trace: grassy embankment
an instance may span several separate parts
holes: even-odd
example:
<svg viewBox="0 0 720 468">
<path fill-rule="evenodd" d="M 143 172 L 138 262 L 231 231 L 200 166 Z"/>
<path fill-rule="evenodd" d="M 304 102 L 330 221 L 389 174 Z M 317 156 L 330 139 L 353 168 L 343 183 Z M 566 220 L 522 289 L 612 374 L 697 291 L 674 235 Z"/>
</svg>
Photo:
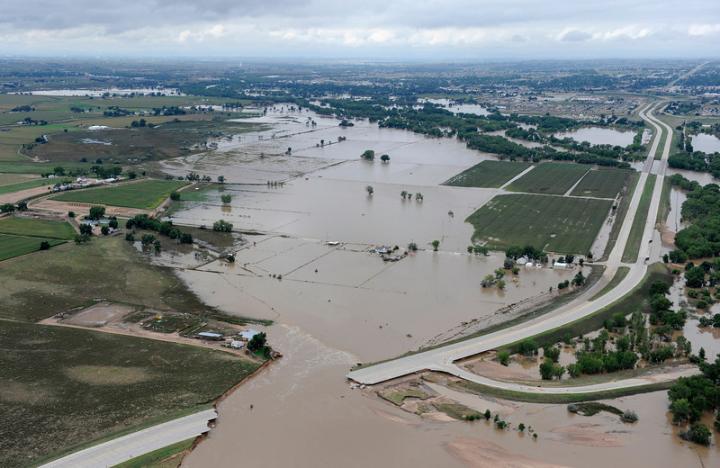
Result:
<svg viewBox="0 0 720 468">
<path fill-rule="evenodd" d="M 591 300 L 595 300 L 604 295 L 613 289 L 626 277 L 630 270 L 630 268 L 625 266 L 620 266 L 611 280 L 605 287 L 591 298 Z"/>
<path fill-rule="evenodd" d="M 638 256 L 646 223 L 656 179 L 656 175 L 650 174 L 647 178 L 639 203 L 636 215 L 633 221 L 626 246 L 622 256 L 622 261 L 630 263 L 637 261 Z"/>
<path fill-rule="evenodd" d="M 177 468 L 180 464 L 182 460 L 182 454 L 192 448 L 195 439 L 189 439 L 184 441 L 174 444 L 143 455 L 114 466 L 113 468 Z"/>
</svg>

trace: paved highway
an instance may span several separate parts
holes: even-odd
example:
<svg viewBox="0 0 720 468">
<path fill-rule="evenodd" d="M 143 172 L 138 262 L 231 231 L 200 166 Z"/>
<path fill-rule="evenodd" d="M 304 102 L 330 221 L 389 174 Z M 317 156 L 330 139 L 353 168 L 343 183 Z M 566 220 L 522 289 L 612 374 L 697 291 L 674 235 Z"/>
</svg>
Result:
<svg viewBox="0 0 720 468">
<path fill-rule="evenodd" d="M 93 468 L 113 466 L 139 456 L 182 441 L 196 437 L 209 431 L 208 422 L 217 418 L 217 414 L 214 409 L 210 409 L 164 423 L 84 449 L 44 465 L 40 468 Z"/>
<path fill-rule="evenodd" d="M 424 370 L 438 370 L 499 388 L 505 388 L 507 384 L 471 374 L 454 365 L 455 361 L 503 346 L 561 326 L 587 316 L 613 303 L 624 296 L 639 284 L 645 276 L 648 264 L 647 258 L 653 260 L 659 256 L 659 252 L 653 252 L 651 243 L 661 196 L 666 164 L 671 145 L 672 129 L 651 114 L 657 105 L 644 107 L 639 116 L 655 128 L 655 136 L 627 213 L 620 230 L 617 241 L 606 263 L 605 275 L 612 277 L 622 264 L 621 258 L 627 244 L 633 221 L 638 214 L 639 201 L 649 173 L 657 174 L 651 203 L 647 216 L 637 261 L 629 266 L 630 270 L 626 277 L 613 289 L 595 300 L 577 300 L 535 319 L 489 334 L 352 371 L 346 376 L 351 380 L 364 384 L 375 384 Z M 583 390 L 587 392 L 632 386 L 638 383 L 620 381 L 588 387 Z M 661 161 L 653 159 L 662 136 L 661 127 L 666 129 Z M 571 390 L 555 387 L 543 389 L 543 393 L 566 393 Z M 572 391 L 576 392 L 578 388 L 573 386 Z"/>
</svg>

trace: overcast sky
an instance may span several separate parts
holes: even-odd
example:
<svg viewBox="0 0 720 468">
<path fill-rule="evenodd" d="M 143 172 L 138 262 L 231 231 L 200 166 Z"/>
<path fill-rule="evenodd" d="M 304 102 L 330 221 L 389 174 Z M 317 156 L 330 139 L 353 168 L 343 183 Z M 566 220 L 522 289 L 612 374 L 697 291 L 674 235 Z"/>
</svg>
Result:
<svg viewBox="0 0 720 468">
<path fill-rule="evenodd" d="M 188 56 L 427 59 L 669 57 L 716 57 L 720 55 L 720 0 L 652 1 L 648 0 L 212 0 L 3 0 L 0 4 L 0 55 Z"/>
</svg>

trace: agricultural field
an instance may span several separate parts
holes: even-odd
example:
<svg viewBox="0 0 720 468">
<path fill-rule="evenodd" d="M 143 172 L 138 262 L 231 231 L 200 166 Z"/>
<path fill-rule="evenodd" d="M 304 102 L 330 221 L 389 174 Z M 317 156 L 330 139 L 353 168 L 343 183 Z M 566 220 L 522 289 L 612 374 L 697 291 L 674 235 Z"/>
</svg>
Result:
<svg viewBox="0 0 720 468">
<path fill-rule="evenodd" d="M 490 248 L 502 250 L 512 245 L 529 245 L 554 252 L 584 254 L 589 250 L 612 205 L 611 201 L 592 199 L 522 194 L 498 195 L 465 220 L 474 226 L 473 241 L 486 242 Z"/>
<path fill-rule="evenodd" d="M 16 217 L 0 218 L 0 234 L 4 234 L 20 236 L 51 238 L 63 240 L 69 240 L 73 239 L 76 233 L 72 226 L 65 221 Z"/>
<path fill-rule="evenodd" d="M 58 201 L 105 205 L 150 210 L 156 207 L 169 197 L 172 192 L 185 185 L 187 182 L 171 180 L 148 180 L 136 182 L 123 183 L 118 185 L 83 190 L 69 191 L 51 198 Z"/>
<path fill-rule="evenodd" d="M 532 165 L 530 163 L 486 160 L 468 169 L 446 181 L 444 185 L 466 187 L 497 188 L 500 187 Z"/>
<path fill-rule="evenodd" d="M 22 182 L 11 184 L 4 185 L 0 185 L 0 195 L 17 192 L 29 189 L 46 185 L 52 185 L 55 181 L 44 178 L 40 179 L 33 179 Z"/>
<path fill-rule="evenodd" d="M 61 454 L 98 439 L 119 434 L 206 408 L 217 397 L 258 368 L 259 362 L 197 347 L 85 330 L 18 322 L 4 321 L 0 330 L 3 352 L 0 356 L 0 378 L 4 383 L 0 391 L 0 411 L 3 415 L 3 436 L 0 440 L 0 466 L 35 464 L 54 454 Z"/>
<path fill-rule="evenodd" d="M 41 243 L 45 240 L 52 247 L 66 242 L 62 240 L 46 238 L 17 236 L 11 235 L 0 234 L 0 261 L 28 254 L 34 252 L 39 251 Z"/>
<path fill-rule="evenodd" d="M 632 171 L 610 168 L 593 169 L 585 175 L 571 193 L 574 196 L 588 196 L 602 198 L 615 198 L 625 185 Z"/>
<path fill-rule="evenodd" d="M 589 170 L 589 166 L 569 163 L 544 163 L 539 165 L 509 186 L 508 190 L 518 192 L 550 194 L 564 194 Z"/>
</svg>

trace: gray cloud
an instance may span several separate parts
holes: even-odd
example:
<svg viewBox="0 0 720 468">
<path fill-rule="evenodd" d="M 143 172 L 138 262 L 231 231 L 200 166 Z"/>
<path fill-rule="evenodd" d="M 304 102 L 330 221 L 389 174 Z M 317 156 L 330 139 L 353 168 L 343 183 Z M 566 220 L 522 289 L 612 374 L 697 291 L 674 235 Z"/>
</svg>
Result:
<svg viewBox="0 0 720 468">
<path fill-rule="evenodd" d="M 568 48 L 580 47 L 597 54 L 636 52 L 659 53 L 661 43 L 665 54 L 710 51 L 720 38 L 720 10 L 714 0 L 687 0 L 683 2 L 656 0 L 546 0 L 539 2 L 532 0 L 371 0 L 338 2 L 334 0 L 84 0 L 4 0 L 0 12 L 0 53 L 38 53 L 42 51 L 67 53 L 168 54 L 264 55 L 297 54 L 325 56 L 364 55 L 404 56 L 410 52 L 431 56 L 442 51 L 457 55 L 474 55 L 480 46 L 486 54 L 501 54 L 506 49 L 517 53 L 553 55 L 567 53 Z M 635 42 L 633 49 L 623 47 L 622 42 Z"/>
</svg>

